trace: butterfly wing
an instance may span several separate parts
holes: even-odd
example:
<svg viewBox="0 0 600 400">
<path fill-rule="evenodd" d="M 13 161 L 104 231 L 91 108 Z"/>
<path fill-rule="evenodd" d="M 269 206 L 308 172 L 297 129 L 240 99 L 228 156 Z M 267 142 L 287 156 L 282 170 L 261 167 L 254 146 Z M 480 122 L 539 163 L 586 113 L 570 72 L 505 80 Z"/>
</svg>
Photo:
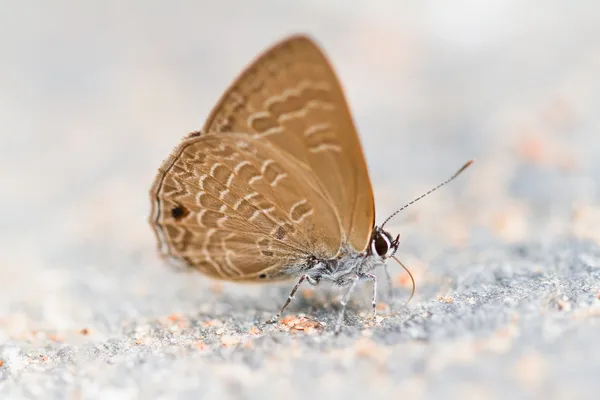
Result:
<svg viewBox="0 0 600 400">
<path fill-rule="evenodd" d="M 344 240 L 357 251 L 364 251 L 370 239 L 375 217 L 373 193 L 361 145 L 348 108 L 342 89 L 332 68 L 324 55 L 312 40 L 303 36 L 294 36 L 275 45 L 256 59 L 227 90 L 211 113 L 203 129 L 207 134 L 234 132 L 246 132 L 257 141 L 265 141 L 284 151 L 288 155 L 308 165 L 318 179 L 320 189 L 332 205 L 342 230 Z"/>
<path fill-rule="evenodd" d="M 314 177 L 308 166 L 289 157 L 267 142 L 254 139 L 246 134 L 231 133 L 227 135 L 192 135 L 183 141 L 163 164 L 152 187 L 153 209 L 151 219 L 163 255 L 173 258 L 216 278 L 232 280 L 281 279 L 297 274 L 311 256 L 330 258 L 337 254 L 341 241 L 341 234 L 334 210 L 315 185 Z"/>
</svg>

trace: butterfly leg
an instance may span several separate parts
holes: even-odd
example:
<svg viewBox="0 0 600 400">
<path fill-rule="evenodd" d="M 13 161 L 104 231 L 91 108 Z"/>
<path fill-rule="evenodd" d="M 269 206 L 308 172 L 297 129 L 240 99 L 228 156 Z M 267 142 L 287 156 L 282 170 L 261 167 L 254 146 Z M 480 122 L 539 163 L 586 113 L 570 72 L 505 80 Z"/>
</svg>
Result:
<svg viewBox="0 0 600 400">
<path fill-rule="evenodd" d="M 268 319 L 267 323 L 276 323 L 279 319 L 286 308 L 294 297 L 298 289 L 304 280 L 307 280 L 310 284 L 315 285 L 319 282 L 312 278 L 306 274 L 301 276 L 299 280 L 292 290 L 286 301 L 280 310 L 278 314 L 277 314 L 269 320 Z"/>
<path fill-rule="evenodd" d="M 361 279 L 368 280 L 372 282 L 372 317 L 374 321 L 376 319 L 377 293 L 377 279 L 375 275 L 371 274 L 363 274 L 365 275 L 361 275 Z"/>
<path fill-rule="evenodd" d="M 335 335 L 339 334 L 343 320 L 344 315 L 346 306 L 351 294 L 354 290 L 359 279 L 357 275 L 352 281 L 350 285 L 348 290 L 340 303 L 343 306 L 338 316 L 334 330 Z"/>
<path fill-rule="evenodd" d="M 385 264 L 384 267 L 384 271 L 385 273 L 388 286 L 388 296 L 390 300 L 393 296 L 393 285 L 392 281 L 388 268 L 387 264 Z"/>
</svg>

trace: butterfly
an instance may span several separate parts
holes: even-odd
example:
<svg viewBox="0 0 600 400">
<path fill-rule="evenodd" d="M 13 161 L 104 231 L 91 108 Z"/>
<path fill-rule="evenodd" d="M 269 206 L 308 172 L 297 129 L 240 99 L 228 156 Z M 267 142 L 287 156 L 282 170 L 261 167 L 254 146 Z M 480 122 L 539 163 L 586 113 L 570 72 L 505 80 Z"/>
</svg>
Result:
<svg viewBox="0 0 600 400">
<path fill-rule="evenodd" d="M 160 168 L 150 191 L 152 207 L 150 222 L 157 238 L 159 251 L 163 256 L 213 278 L 232 281 L 270 282 L 294 278 L 298 280 L 280 311 L 270 322 L 276 322 L 304 281 L 315 286 L 325 280 L 345 289 L 334 331 L 340 331 L 347 302 L 359 281 L 372 281 L 373 319 L 376 315 L 377 278 L 372 272 L 378 267 L 386 267 L 386 260 L 393 258 L 408 271 L 395 255 L 399 245 L 399 235 L 394 237 L 384 229 L 385 224 L 401 210 L 450 181 L 470 165 L 471 160 L 449 179 L 395 212 L 379 226 L 375 225 L 374 196 L 362 148 L 342 89 L 334 71 L 324 54 L 309 37 L 296 35 L 277 43 L 252 62 L 226 91 L 212 111 L 201 131 L 193 132 L 183 139 Z"/>
</svg>

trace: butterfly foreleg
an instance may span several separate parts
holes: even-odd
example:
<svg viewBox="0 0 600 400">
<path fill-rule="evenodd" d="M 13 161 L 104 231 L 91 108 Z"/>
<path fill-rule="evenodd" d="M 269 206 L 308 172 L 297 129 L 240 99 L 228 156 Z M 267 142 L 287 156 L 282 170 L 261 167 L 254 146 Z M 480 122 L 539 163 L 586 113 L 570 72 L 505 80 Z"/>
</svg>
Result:
<svg viewBox="0 0 600 400">
<path fill-rule="evenodd" d="M 340 303 L 343 306 L 338 316 L 334 330 L 335 335 L 339 334 L 343 320 L 344 315 L 346 306 L 351 294 L 354 290 L 359 279 L 358 275 L 351 279 L 352 280 L 346 293 L 342 299 Z"/>
<path fill-rule="evenodd" d="M 372 317 L 374 321 L 376 319 L 377 293 L 377 277 L 373 274 L 365 274 L 360 276 L 361 279 L 368 280 L 372 282 Z"/>
<path fill-rule="evenodd" d="M 268 319 L 267 323 L 276 323 L 279 319 L 286 308 L 294 297 L 298 289 L 304 280 L 307 280 L 311 285 L 315 285 L 319 282 L 308 275 L 304 273 L 300 278 L 290 293 L 286 301 L 280 310 L 278 314 L 277 314 L 269 320 Z"/>
<path fill-rule="evenodd" d="M 388 298 L 391 300 L 393 296 L 393 285 L 392 281 L 388 268 L 387 264 L 384 265 L 384 270 L 388 286 Z"/>
</svg>

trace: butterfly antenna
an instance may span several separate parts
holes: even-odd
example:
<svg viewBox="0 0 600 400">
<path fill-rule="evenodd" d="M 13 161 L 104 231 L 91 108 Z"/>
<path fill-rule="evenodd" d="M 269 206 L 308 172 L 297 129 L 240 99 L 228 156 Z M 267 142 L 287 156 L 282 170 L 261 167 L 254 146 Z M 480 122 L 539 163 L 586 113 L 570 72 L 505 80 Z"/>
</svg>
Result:
<svg viewBox="0 0 600 400">
<path fill-rule="evenodd" d="M 413 276 L 410 271 L 399 259 L 394 256 L 392 256 L 393 259 L 400 264 L 403 269 L 407 272 L 412 282 L 412 291 L 410 296 L 408 300 L 407 299 L 407 304 L 413 297 L 415 292 L 416 286 Z"/>
<path fill-rule="evenodd" d="M 447 184 L 456 178 L 466 169 L 474 162 L 474 160 L 470 160 L 464 164 L 455 174 L 432 189 L 420 196 L 414 199 L 393 213 L 382 223 L 381 228 L 383 228 L 386 224 L 388 222 L 400 212 L 416 202 L 430 194 L 443 186 Z"/>
</svg>

